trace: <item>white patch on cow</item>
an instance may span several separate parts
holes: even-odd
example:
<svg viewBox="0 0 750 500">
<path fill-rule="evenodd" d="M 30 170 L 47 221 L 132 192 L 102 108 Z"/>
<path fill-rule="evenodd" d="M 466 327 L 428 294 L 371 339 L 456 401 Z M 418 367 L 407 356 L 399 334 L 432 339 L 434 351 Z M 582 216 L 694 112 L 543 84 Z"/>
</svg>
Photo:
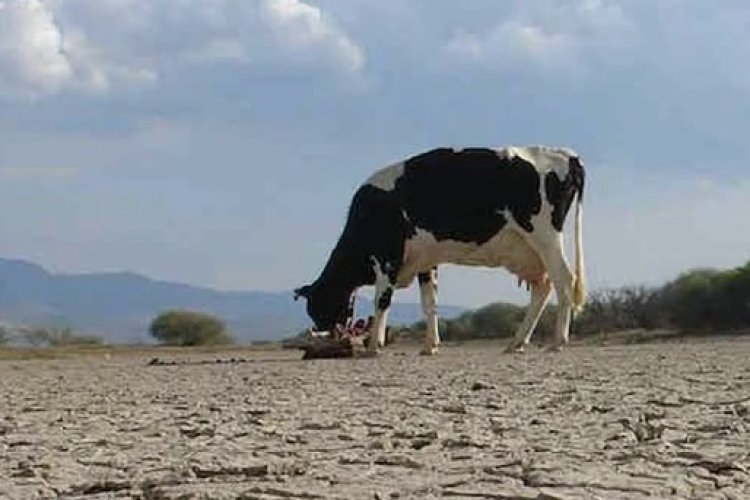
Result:
<svg viewBox="0 0 750 500">
<path fill-rule="evenodd" d="M 508 213 L 503 213 L 510 222 L 488 241 L 483 244 L 469 243 L 452 240 L 437 240 L 433 234 L 418 227 L 415 235 L 407 240 L 402 267 L 397 279 L 397 286 L 401 288 L 408 287 L 418 273 L 429 272 L 440 264 L 449 263 L 460 265 L 491 267 L 503 267 L 531 285 L 532 299 L 524 319 L 519 326 L 509 349 L 521 350 L 528 341 L 550 296 L 551 286 L 544 260 L 527 239 L 528 233 L 513 222 Z M 439 341 L 438 323 L 436 310 L 437 298 L 437 290 L 435 284 L 427 284 L 420 287 L 420 296 L 427 327 L 425 333 L 423 354 L 436 354 Z M 557 345 L 562 345 L 558 339 L 567 338 L 567 323 L 563 324 L 558 317 Z M 570 318 L 563 312 L 560 316 Z M 560 272 L 556 269 L 555 275 L 559 276 Z"/>
<path fill-rule="evenodd" d="M 400 163 L 393 164 L 377 171 L 367 179 L 366 183 L 373 186 L 386 191 L 391 191 L 395 188 L 395 184 L 398 178 L 402 177 L 404 170 L 404 162 L 398 162 Z"/>
<path fill-rule="evenodd" d="M 525 281 L 531 282 L 544 278 L 545 269 L 542 261 L 537 253 L 526 241 L 514 224 L 509 223 L 487 242 L 481 245 L 453 240 L 438 240 L 430 232 L 417 227 L 416 235 L 406 241 L 403 264 L 397 280 L 397 287 L 408 287 L 418 273 L 425 272 L 443 263 L 450 263 L 460 265 L 490 267 L 504 267 Z"/>
<path fill-rule="evenodd" d="M 502 158 L 520 157 L 533 165 L 542 176 L 551 171 L 556 173 L 561 180 L 568 174 L 569 168 L 569 159 L 577 155 L 572 149 L 559 147 L 537 146 L 513 146 L 509 147 L 496 149 L 497 154 Z"/>
</svg>

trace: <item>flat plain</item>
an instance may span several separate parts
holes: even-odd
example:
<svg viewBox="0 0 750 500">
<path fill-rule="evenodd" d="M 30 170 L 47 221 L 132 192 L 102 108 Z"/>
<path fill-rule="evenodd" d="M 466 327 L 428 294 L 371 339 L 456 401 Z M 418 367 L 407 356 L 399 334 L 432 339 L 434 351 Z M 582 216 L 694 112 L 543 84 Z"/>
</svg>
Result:
<svg viewBox="0 0 750 500">
<path fill-rule="evenodd" d="M 0 498 L 282 499 L 293 498 L 387 499 L 391 498 L 512 499 L 749 499 L 750 487 L 750 339 L 727 339 L 617 346 L 573 346 L 558 354 L 533 349 L 522 355 L 502 354 L 502 342 L 479 342 L 443 347 L 436 357 L 419 357 L 416 346 L 390 346 L 378 358 L 301 361 L 301 351 L 220 351 L 209 353 L 166 351 L 80 355 L 61 359 L 0 361 Z M 155 356 L 176 364 L 149 364 Z"/>
</svg>

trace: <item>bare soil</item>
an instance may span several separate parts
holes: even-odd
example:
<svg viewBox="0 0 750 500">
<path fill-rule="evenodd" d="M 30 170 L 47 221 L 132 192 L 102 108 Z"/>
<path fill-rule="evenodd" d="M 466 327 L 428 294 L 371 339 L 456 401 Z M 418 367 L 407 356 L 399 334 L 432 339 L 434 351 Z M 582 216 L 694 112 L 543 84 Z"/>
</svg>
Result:
<svg viewBox="0 0 750 500">
<path fill-rule="evenodd" d="M 504 342 L 478 343 L 444 347 L 437 357 L 418 357 L 416 346 L 391 346 L 376 358 L 302 361 L 300 351 L 186 353 L 93 354 L 69 358 L 0 362 L 0 498 L 284 499 L 492 498 L 497 499 L 638 499 L 643 498 L 750 499 L 750 340 L 724 340 L 624 346 L 573 346 L 561 354 L 533 350 L 523 355 L 503 355 Z M 166 358 L 150 364 L 154 355 Z"/>
</svg>

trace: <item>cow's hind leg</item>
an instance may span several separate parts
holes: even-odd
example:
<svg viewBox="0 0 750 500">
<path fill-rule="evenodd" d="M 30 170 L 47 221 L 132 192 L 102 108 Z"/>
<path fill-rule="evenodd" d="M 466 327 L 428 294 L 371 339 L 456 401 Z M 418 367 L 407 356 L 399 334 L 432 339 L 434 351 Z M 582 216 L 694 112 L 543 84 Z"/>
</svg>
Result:
<svg viewBox="0 0 750 500">
<path fill-rule="evenodd" d="M 565 257 L 562 241 L 562 236 L 558 233 L 555 238 L 551 238 L 547 245 L 541 247 L 540 252 L 554 286 L 558 304 L 556 322 L 552 349 L 559 350 L 568 342 L 573 299 L 574 276 Z"/>
<path fill-rule="evenodd" d="M 433 355 L 437 353 L 440 340 L 438 328 L 437 297 L 437 269 L 434 268 L 428 272 L 418 274 L 421 302 L 426 324 L 425 343 L 420 353 L 424 355 Z"/>
<path fill-rule="evenodd" d="M 530 302 L 523 320 L 517 329 L 513 339 L 504 352 L 523 352 L 524 348 L 529 342 L 533 332 L 551 295 L 552 284 L 545 276 L 544 278 L 530 284 L 531 288 L 531 297 Z"/>
</svg>

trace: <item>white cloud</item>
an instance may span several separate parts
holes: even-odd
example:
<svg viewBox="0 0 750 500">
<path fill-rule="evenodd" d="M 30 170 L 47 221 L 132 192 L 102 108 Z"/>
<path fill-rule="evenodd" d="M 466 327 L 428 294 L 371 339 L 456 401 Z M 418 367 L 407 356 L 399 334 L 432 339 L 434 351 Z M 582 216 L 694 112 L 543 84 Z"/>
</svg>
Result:
<svg viewBox="0 0 750 500">
<path fill-rule="evenodd" d="M 285 48 L 295 55 L 308 55 L 320 52 L 327 52 L 334 57 L 345 71 L 356 72 L 362 69 L 365 59 L 362 49 L 358 46 L 345 34 L 324 17 L 320 9 L 299 0 L 261 0 L 261 12 L 264 19 Z"/>
<path fill-rule="evenodd" d="M 216 38 L 207 42 L 201 46 L 195 49 L 186 51 L 183 56 L 185 60 L 190 63 L 200 64 L 209 62 L 224 61 L 246 62 L 249 56 L 247 48 L 237 39 L 229 38 Z"/>
<path fill-rule="evenodd" d="M 63 27 L 55 15 L 54 4 L 43 0 L 8 0 L 0 5 L 0 84 L 5 92 L 12 92 L 30 95 L 52 93 L 68 88 L 96 92 L 107 91 L 115 80 L 130 83 L 149 83 L 155 79 L 154 72 L 146 68 L 132 67 L 113 61 L 108 61 L 98 48 L 88 40 L 84 33 L 74 26 Z"/>
<path fill-rule="evenodd" d="M 59 28 L 55 23 L 52 14 L 40 0 L 0 2 L 0 70 L 6 79 L 22 84 L 27 84 L 40 91 L 54 91 L 63 86 L 73 75 L 73 69 L 63 49 L 63 38 Z"/>
<path fill-rule="evenodd" d="M 48 94 L 70 89 L 92 93 L 102 93 L 117 87 L 128 87 L 152 84 L 159 80 L 161 74 L 182 67 L 219 62 L 240 65 L 260 64 L 317 66 L 348 75 L 361 73 L 365 62 L 364 51 L 319 8 L 299 0 L 175 0 L 171 2 L 149 2 L 141 0 L 0 0 L 0 84 L 5 92 L 13 91 L 25 94 Z"/>
<path fill-rule="evenodd" d="M 567 34 L 550 32 L 545 31 L 542 27 L 517 21 L 507 21 L 486 33 L 480 35 L 467 33 L 460 33 L 456 35 L 447 43 L 446 50 L 448 55 L 465 59 L 471 62 L 492 64 L 501 63 L 517 63 L 521 61 L 525 61 L 545 67 L 565 65 L 573 62 L 575 46 L 575 40 Z"/>
<path fill-rule="evenodd" d="M 506 72 L 509 67 L 523 69 L 563 70 L 569 74 L 585 69 L 584 62 L 592 51 L 612 49 L 632 36 L 634 25 L 616 2 L 603 0 L 579 0 L 572 2 L 517 2 L 494 26 L 483 30 L 460 30 L 454 33 L 443 47 L 444 54 L 450 61 L 476 64 Z"/>
</svg>

